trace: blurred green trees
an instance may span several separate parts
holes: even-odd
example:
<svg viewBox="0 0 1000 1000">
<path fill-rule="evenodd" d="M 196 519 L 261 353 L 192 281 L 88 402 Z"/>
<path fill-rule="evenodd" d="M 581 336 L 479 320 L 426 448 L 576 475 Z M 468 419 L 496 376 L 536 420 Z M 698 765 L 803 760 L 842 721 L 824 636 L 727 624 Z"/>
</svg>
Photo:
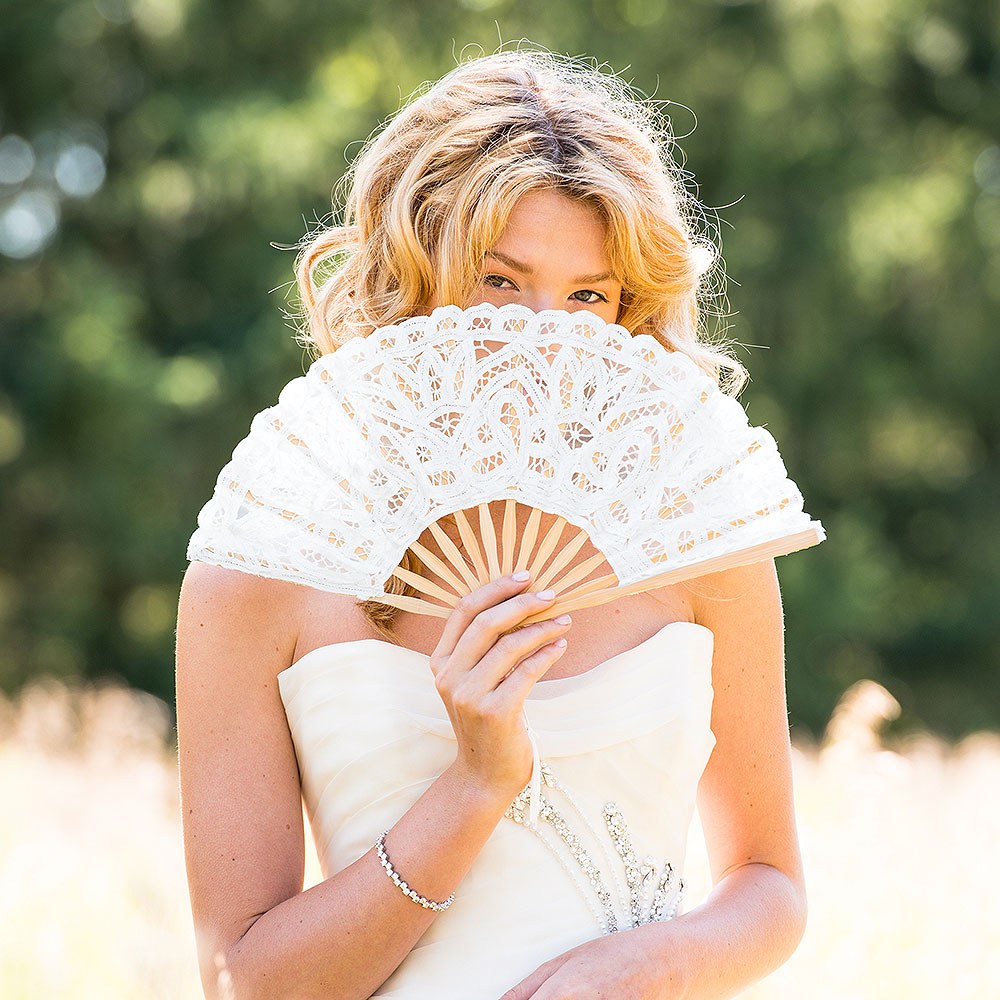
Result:
<svg viewBox="0 0 1000 1000">
<path fill-rule="evenodd" d="M 861 676 L 879 679 L 904 705 L 901 727 L 923 724 L 952 735 L 1000 724 L 1000 667 L 997 390 L 1000 302 L 1000 8 L 984 2 L 778 0 L 690 3 L 632 0 L 531 4 L 498 0 L 297 4 L 195 0 L 6 0 L 0 16 L 0 683 L 11 690 L 36 673 L 114 675 L 170 698 L 176 597 L 195 516 L 248 424 L 306 364 L 288 318 L 292 255 L 271 245 L 291 246 L 330 211 L 330 191 L 361 141 L 418 86 L 451 68 L 466 47 L 525 37 L 558 51 L 597 57 L 655 98 L 678 103 L 669 112 L 702 201 L 718 211 L 730 287 L 730 330 L 754 379 L 741 398 L 753 423 L 768 425 L 828 542 L 778 562 L 786 603 L 789 701 L 793 724 L 817 733 L 842 689 Z"/>
</svg>

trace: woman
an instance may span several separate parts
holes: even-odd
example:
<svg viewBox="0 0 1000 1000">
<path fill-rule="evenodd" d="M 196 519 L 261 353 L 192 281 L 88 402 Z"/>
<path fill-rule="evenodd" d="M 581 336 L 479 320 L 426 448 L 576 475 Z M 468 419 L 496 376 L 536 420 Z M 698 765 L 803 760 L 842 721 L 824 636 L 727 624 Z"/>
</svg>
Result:
<svg viewBox="0 0 1000 1000">
<path fill-rule="evenodd" d="M 444 621 L 211 564 L 196 553 L 182 584 L 177 632 L 177 703 L 185 845 L 203 982 L 208 997 L 371 997 L 551 1000 L 559 998 L 718 998 L 732 996 L 788 959 L 804 932 L 806 900 L 793 812 L 779 588 L 772 559 L 518 628 L 553 599 L 526 580 L 503 576 L 471 594 Z M 697 208 L 668 156 L 663 125 L 616 80 L 546 54 L 506 53 L 464 63 L 411 103 L 363 150 L 352 169 L 346 224 L 314 237 L 299 258 L 312 347 L 326 354 L 345 339 L 443 304 L 519 303 L 535 309 L 587 310 L 686 353 L 735 393 L 745 376 L 739 363 L 699 339 L 698 295 L 706 293 L 711 247 L 696 234 Z M 680 914 L 638 902 L 654 869 L 669 882 L 678 874 L 696 792 L 715 888 L 702 904 Z M 535 759 L 523 712 L 554 728 L 548 797 L 560 809 L 543 844 L 524 828 L 523 796 Z M 324 863 L 325 880 L 303 893 L 302 791 Z M 316 289 L 313 275 L 331 258 L 340 266 Z M 597 832 L 602 801 L 614 849 Z M 585 545 L 572 565 L 595 554 Z"/>
</svg>

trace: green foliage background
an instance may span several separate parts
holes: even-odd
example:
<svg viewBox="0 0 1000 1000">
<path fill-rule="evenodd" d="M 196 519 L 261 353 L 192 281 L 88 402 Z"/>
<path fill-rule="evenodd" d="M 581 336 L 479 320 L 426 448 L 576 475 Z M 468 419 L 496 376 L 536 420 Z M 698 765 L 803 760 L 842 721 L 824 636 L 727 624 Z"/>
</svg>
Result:
<svg viewBox="0 0 1000 1000">
<path fill-rule="evenodd" d="M 291 246 L 330 211 L 330 193 L 357 145 L 419 85 L 446 72 L 461 54 L 523 38 L 560 52 L 596 57 L 656 98 L 677 102 L 671 117 L 703 201 L 719 210 L 734 338 L 751 347 L 741 355 L 754 379 L 741 398 L 753 423 L 768 425 L 827 542 L 778 561 L 786 607 L 789 702 L 793 726 L 819 734 L 841 690 L 863 676 L 881 681 L 904 705 L 899 727 L 928 726 L 948 736 L 1000 725 L 998 614 L 1000 559 L 997 387 L 1000 296 L 1000 7 L 986 0 L 763 0 L 752 2 L 446 0 L 284 3 L 279 0 L 5 0 L 0 7 L 0 177 L 0 399 L 0 685 L 10 691 L 39 674 L 121 677 L 170 700 L 176 598 L 195 517 L 248 424 L 307 363 L 286 317 L 293 255 L 271 245 Z M 30 176 L 11 174 L 12 134 L 30 143 L 36 158 Z M 95 150 L 107 171 L 93 194 L 78 193 L 94 170 Z"/>
</svg>

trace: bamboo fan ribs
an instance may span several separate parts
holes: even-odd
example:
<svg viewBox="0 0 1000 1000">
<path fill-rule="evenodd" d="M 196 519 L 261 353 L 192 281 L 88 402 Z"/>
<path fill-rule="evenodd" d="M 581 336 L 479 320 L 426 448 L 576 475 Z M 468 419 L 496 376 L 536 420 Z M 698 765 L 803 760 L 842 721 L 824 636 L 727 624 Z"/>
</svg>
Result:
<svg viewBox="0 0 1000 1000">
<path fill-rule="evenodd" d="M 801 493 L 788 477 L 774 440 L 766 430 L 749 426 L 745 412 L 685 355 L 584 312 L 533 312 L 517 305 L 461 309 L 450 305 L 349 341 L 285 386 L 276 405 L 258 414 L 221 473 L 189 544 L 187 557 L 382 602 L 416 613 L 446 617 L 464 593 L 522 567 L 533 571 L 533 588 L 551 587 L 558 594 L 555 603 L 530 621 L 599 604 L 680 580 L 806 548 L 824 540 L 822 525 L 803 512 Z M 408 549 L 430 573 L 415 573 L 399 565 Z M 421 596 L 400 595 L 385 590 L 392 575 Z M 453 539 L 439 522 L 450 517 L 459 534 Z M 587 543 L 596 553 L 575 560 Z M 492 512 L 502 515 L 498 532 Z"/>
<path fill-rule="evenodd" d="M 397 566 L 392 575 L 432 600 L 429 608 L 426 601 L 393 594 L 390 598 L 398 607 L 427 614 L 448 614 L 461 596 L 500 576 L 526 568 L 532 573 L 532 589 L 553 588 L 557 594 L 555 604 L 562 610 L 572 610 L 600 603 L 606 590 L 613 597 L 621 596 L 616 575 L 609 571 L 592 579 L 594 571 L 609 566 L 601 552 L 568 569 L 568 565 L 588 540 L 587 532 L 572 526 L 561 516 L 539 539 L 542 511 L 536 507 L 530 509 L 526 526 L 520 538 L 516 538 L 517 502 L 508 498 L 504 503 L 503 525 L 498 545 L 488 503 L 478 505 L 478 534 L 464 511 L 456 511 L 454 515 L 463 546 L 460 550 L 436 521 L 429 528 L 448 560 L 443 560 L 417 541 L 409 547 L 420 560 L 446 582 L 450 590 L 435 584 L 422 575 Z M 525 619 L 525 624 L 551 616 L 553 612 L 550 606 L 541 614 Z"/>
</svg>

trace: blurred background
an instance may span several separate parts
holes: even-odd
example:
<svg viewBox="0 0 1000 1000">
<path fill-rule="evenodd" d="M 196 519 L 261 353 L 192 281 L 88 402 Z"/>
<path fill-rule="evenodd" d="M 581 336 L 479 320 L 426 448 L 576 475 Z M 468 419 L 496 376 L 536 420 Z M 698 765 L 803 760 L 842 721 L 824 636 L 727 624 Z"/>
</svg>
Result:
<svg viewBox="0 0 1000 1000">
<path fill-rule="evenodd" d="M 293 245 L 331 213 L 331 190 L 364 139 L 418 87 L 479 52 L 529 43 L 598 60 L 667 107 L 699 197 L 716 215 L 728 280 L 728 331 L 753 379 L 740 397 L 752 423 L 769 427 L 827 542 L 778 561 L 786 612 L 787 684 L 804 852 L 821 894 L 802 949 L 752 997 L 991 997 L 1000 972 L 988 941 L 1000 940 L 995 847 L 1000 817 L 982 798 L 1000 779 L 1000 614 L 1000 409 L 1000 10 L 994 0 L 548 0 L 377 0 L 368 4 L 269 0 L 0 0 L 0 691 L 0 797 L 16 820 L 0 827 L 0 913 L 22 929 L 0 942 L 0 981 L 9 995 L 195 996 L 173 770 L 173 629 L 187 541 L 219 471 L 257 413 L 309 365 L 291 323 Z M 950 899 L 977 912 L 975 926 L 933 923 Z M 66 878 L 78 886 L 80 920 L 67 902 Z"/>
</svg>

